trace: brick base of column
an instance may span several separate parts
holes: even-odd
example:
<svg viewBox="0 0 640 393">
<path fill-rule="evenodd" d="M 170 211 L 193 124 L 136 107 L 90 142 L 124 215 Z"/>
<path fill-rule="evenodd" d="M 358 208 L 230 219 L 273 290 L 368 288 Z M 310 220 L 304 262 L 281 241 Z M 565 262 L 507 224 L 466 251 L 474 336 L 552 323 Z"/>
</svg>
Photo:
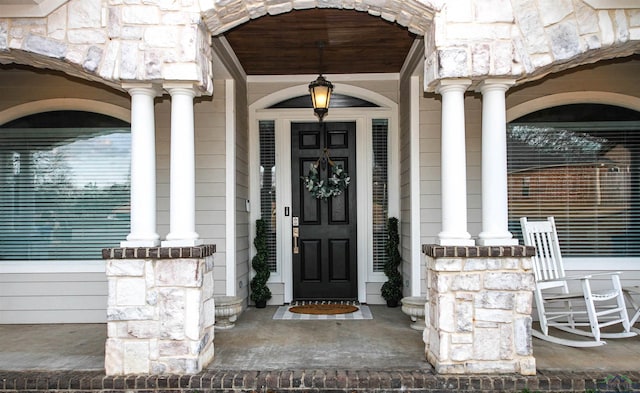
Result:
<svg viewBox="0 0 640 393">
<path fill-rule="evenodd" d="M 518 373 L 524 375 L 535 375 L 536 369 L 532 350 L 531 325 L 532 291 L 535 285 L 531 262 L 534 248 L 524 246 L 454 247 L 430 245 L 422 247 L 427 257 L 428 295 L 426 326 L 424 337 L 427 358 L 438 373 L 461 374 Z"/>
<path fill-rule="evenodd" d="M 106 270 L 109 290 L 107 313 L 108 336 L 105 349 L 105 370 L 107 375 L 150 374 L 191 374 L 200 372 L 214 357 L 214 333 L 213 264 L 214 245 L 203 246 L 174 248 L 160 247 L 138 248 L 116 248 L 103 250 L 103 257 L 106 261 Z"/>
</svg>

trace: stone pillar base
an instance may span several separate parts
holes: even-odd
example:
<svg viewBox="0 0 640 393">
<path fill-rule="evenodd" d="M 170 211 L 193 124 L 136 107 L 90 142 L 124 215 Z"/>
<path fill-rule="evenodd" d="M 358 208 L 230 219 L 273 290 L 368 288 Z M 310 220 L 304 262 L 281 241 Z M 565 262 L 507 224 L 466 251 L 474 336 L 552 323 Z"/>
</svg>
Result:
<svg viewBox="0 0 640 393">
<path fill-rule="evenodd" d="M 535 375 L 536 371 L 532 350 L 531 325 L 532 291 L 535 285 L 531 265 L 532 247 L 520 246 L 488 247 L 444 247 L 435 246 L 424 246 L 423 250 L 427 256 L 427 264 L 429 296 L 427 327 L 423 336 L 427 359 L 439 374 L 471 374 L 516 373 L 524 375 Z"/>
<path fill-rule="evenodd" d="M 196 247 L 166 248 L 161 247 L 139 248 L 119 248 L 103 250 L 103 258 L 107 260 L 106 267 L 109 291 L 107 314 L 108 336 L 105 349 L 105 371 L 107 375 L 148 374 L 191 374 L 200 372 L 214 357 L 214 343 L 213 254 L 216 248 L 212 244 Z"/>
</svg>

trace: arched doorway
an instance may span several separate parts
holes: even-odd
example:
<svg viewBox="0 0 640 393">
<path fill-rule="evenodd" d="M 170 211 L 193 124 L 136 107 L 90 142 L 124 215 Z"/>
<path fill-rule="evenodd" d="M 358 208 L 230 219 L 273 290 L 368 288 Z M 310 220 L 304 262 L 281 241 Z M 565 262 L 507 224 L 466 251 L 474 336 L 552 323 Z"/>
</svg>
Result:
<svg viewBox="0 0 640 393">
<path fill-rule="evenodd" d="M 320 298 L 325 299 L 337 298 L 366 301 L 368 287 L 384 281 L 382 256 L 386 216 L 397 216 L 399 208 L 397 149 L 397 105 L 387 98 L 367 90 L 341 83 L 342 103 L 331 108 L 325 126 L 320 127 L 309 104 L 291 104 L 300 97 L 307 98 L 306 86 L 298 86 L 279 91 L 256 102 L 250 108 L 251 140 L 260 142 L 252 145 L 251 175 L 252 201 L 261 200 L 260 207 L 251 206 L 251 224 L 255 219 L 268 217 L 271 230 L 271 283 L 274 287 L 274 304 L 286 303 L 296 299 Z M 309 165 L 323 158 L 334 160 L 354 178 L 345 193 L 334 200 L 318 199 L 311 195 L 300 178 L 308 175 Z M 348 221 L 349 240 L 342 236 L 330 247 L 331 241 L 327 238 L 322 246 L 311 228 L 327 228 L 326 223 Z M 301 255 L 311 250 L 314 255 L 322 255 L 313 246 L 324 247 L 325 253 L 335 252 L 336 266 L 329 264 L 334 258 L 321 256 L 324 266 L 301 264 Z M 315 214 L 314 210 L 327 218 L 324 225 L 303 216 Z M 329 272 L 333 272 L 335 281 L 343 292 L 339 293 L 331 289 Z M 337 216 L 329 214 L 336 205 L 341 207 Z M 336 231 L 322 229 L 329 237 Z M 342 198 L 354 198 L 344 206 Z M 350 259 L 342 258 L 348 249 Z M 295 227 L 300 237 L 294 238 Z M 350 144 L 352 149 L 340 150 Z M 311 143 L 306 150 L 304 141 Z M 326 146 L 329 157 L 324 156 Z M 311 293 L 304 292 L 313 286 Z"/>
</svg>

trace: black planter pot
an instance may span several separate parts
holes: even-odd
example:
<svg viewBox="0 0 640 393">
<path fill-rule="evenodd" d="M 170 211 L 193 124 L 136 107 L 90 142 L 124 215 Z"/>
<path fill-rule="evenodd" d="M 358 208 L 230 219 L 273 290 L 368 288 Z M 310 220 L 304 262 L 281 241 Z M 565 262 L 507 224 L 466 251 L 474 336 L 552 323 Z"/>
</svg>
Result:
<svg viewBox="0 0 640 393">
<path fill-rule="evenodd" d="M 266 308 L 266 305 L 267 301 L 265 300 L 261 300 L 263 301 L 259 301 L 255 303 L 255 307 L 258 308 Z"/>
<path fill-rule="evenodd" d="M 398 300 L 388 300 L 386 301 L 387 307 L 397 307 L 398 305 Z"/>
</svg>

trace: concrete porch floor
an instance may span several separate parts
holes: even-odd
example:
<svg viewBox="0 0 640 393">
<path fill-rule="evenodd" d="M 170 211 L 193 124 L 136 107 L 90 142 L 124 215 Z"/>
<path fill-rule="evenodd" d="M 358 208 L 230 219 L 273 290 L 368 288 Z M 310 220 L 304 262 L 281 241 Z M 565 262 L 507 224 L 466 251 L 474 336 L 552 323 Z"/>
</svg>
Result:
<svg viewBox="0 0 640 393">
<path fill-rule="evenodd" d="M 424 358 L 424 345 L 421 332 L 409 328 L 410 319 L 397 308 L 373 305 L 371 309 L 374 319 L 349 321 L 290 321 L 272 320 L 276 307 L 261 309 L 250 308 L 244 311 L 233 329 L 216 332 L 214 343 L 216 355 L 208 370 L 267 370 L 330 369 L 405 370 L 432 370 Z M 106 324 L 63 324 L 59 325 L 0 325 L 0 371 L 104 371 L 104 344 L 106 337 Z M 534 351 L 538 373 L 553 372 L 597 372 L 618 373 L 640 370 L 640 336 L 632 338 L 607 341 L 607 345 L 595 348 L 571 348 L 533 339 Z"/>
</svg>

